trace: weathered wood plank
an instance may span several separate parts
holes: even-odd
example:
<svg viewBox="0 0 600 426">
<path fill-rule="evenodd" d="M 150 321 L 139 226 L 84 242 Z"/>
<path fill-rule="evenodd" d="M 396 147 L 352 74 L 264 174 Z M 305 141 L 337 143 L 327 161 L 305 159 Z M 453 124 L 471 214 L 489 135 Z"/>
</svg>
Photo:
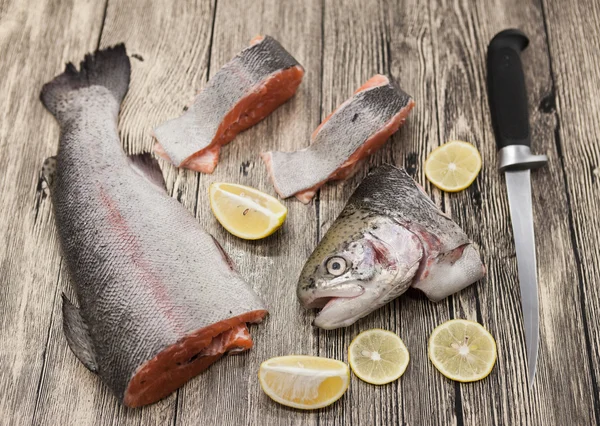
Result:
<svg viewBox="0 0 600 426">
<path fill-rule="evenodd" d="M 598 287 L 600 248 L 598 237 L 600 233 L 600 220 L 598 214 L 600 210 L 600 145 L 598 138 L 600 127 L 598 116 L 600 109 L 600 56 L 600 4 L 593 0 L 574 2 L 567 7 L 560 1 L 543 0 L 552 72 L 554 85 L 543 107 L 549 114 L 556 116 L 555 131 L 558 159 L 567 189 L 567 212 L 560 218 L 570 227 L 573 248 L 564 253 L 576 262 L 576 274 L 570 280 L 562 282 L 564 286 L 578 288 L 579 303 L 574 305 L 554 299 L 572 317 L 580 317 L 585 327 L 585 334 L 574 339 L 582 352 L 587 355 L 592 372 L 590 377 L 591 385 L 582 382 L 580 392 L 594 400 L 594 406 L 578 404 L 577 413 L 593 409 L 596 421 L 600 422 L 600 351 L 600 326 L 597 313 L 600 308 L 600 291 Z M 560 342 L 573 338 L 566 332 L 562 332 Z M 573 366 L 573 374 L 582 371 Z"/>
<path fill-rule="evenodd" d="M 435 102 L 436 113 L 439 118 L 438 145 L 453 139 L 466 140 L 476 145 L 482 154 L 484 165 L 479 178 L 468 190 L 458 194 L 444 194 L 430 186 L 430 190 L 442 199 L 444 210 L 456 220 L 479 247 L 487 270 L 487 277 L 451 298 L 451 317 L 456 318 L 466 318 L 483 323 L 497 339 L 500 352 L 504 343 L 494 322 L 490 321 L 488 307 L 496 308 L 501 299 L 489 300 L 489 294 L 493 295 L 496 272 L 494 263 L 496 258 L 490 257 L 486 254 L 500 247 L 504 250 L 515 250 L 508 244 L 500 245 L 494 239 L 491 227 L 503 225 L 494 220 L 484 230 L 478 221 L 484 211 L 486 215 L 496 215 L 498 194 L 503 191 L 495 163 L 495 148 L 493 137 L 485 133 L 486 129 L 482 122 L 484 116 L 488 114 L 485 99 L 485 47 L 489 38 L 487 34 L 481 35 L 479 26 L 487 24 L 478 22 L 478 14 L 472 2 L 453 2 L 431 1 L 430 6 L 433 38 L 435 78 L 437 88 Z M 503 375 L 504 359 L 500 358 L 491 377 L 468 387 L 455 385 L 455 406 L 465 424 L 472 424 L 474 407 L 479 410 L 475 419 L 486 419 L 482 423 L 497 424 L 501 413 L 488 410 L 493 396 L 490 390 L 496 385 L 495 378 Z M 500 216 L 505 220 L 504 205 L 500 205 Z M 518 307 L 518 298 L 513 298 L 508 301 Z M 501 333 L 516 327 L 499 327 Z M 519 412 L 523 410 L 522 402 L 518 401 Z M 503 238 L 510 239 L 509 233 L 504 232 Z M 493 179 L 494 186 L 490 185 L 488 175 Z M 420 165 L 424 164 L 428 149 Z M 518 363 L 516 368 L 522 368 L 524 364 Z M 513 342 L 515 347 L 519 347 L 519 342 Z M 454 25 L 445 25 L 450 20 Z M 480 304 L 484 305 L 483 314 Z"/>
<path fill-rule="evenodd" d="M 567 215 L 568 209 L 559 155 L 553 137 L 555 117 L 539 109 L 552 88 L 543 17 L 538 3 L 517 1 L 476 2 L 466 1 L 454 2 L 432 1 L 434 44 L 440 143 L 453 139 L 463 139 L 474 143 L 482 153 L 484 167 L 476 183 L 465 192 L 445 195 L 444 200 L 447 209 L 480 246 L 489 273 L 486 280 L 454 296 L 453 316 L 478 320 L 488 327 L 497 340 L 499 357 L 495 370 L 487 380 L 473 384 L 459 386 L 464 422 L 468 424 L 565 424 L 572 422 L 579 424 L 592 424 L 595 420 L 591 396 L 587 392 L 590 386 L 588 365 L 580 343 L 584 336 L 581 318 L 563 314 L 565 302 L 576 311 L 582 309 L 578 287 L 563 283 L 576 281 L 574 260 L 569 254 L 572 250 L 568 226 L 562 219 Z M 487 44 L 497 32 L 508 27 L 519 27 L 528 34 L 532 43 L 523 56 L 528 89 L 534 151 L 548 154 L 550 161 L 548 167 L 533 173 L 534 220 L 537 233 L 540 297 L 540 351 L 536 381 L 533 390 L 528 385 L 520 297 L 504 180 L 496 167 L 497 156 L 487 103 L 485 80 L 485 59 Z M 560 338 L 566 335 L 573 337 L 569 341 Z"/>
<path fill-rule="evenodd" d="M 0 108 L 0 195 L 0 234 L 3 242 L 0 249 L 0 424 L 28 423 L 34 415 L 38 388 L 46 361 L 50 321 L 53 314 L 53 304 L 56 294 L 60 258 L 54 228 L 47 225 L 53 221 L 47 197 L 36 192 L 41 164 L 45 158 L 55 153 L 59 130 L 54 120 L 38 100 L 41 86 L 63 68 L 65 61 L 95 48 L 101 25 L 104 6 L 102 2 L 86 1 L 36 1 L 28 2 L 5 0 L 0 2 L 0 95 L 2 101 Z"/>
<path fill-rule="evenodd" d="M 256 344 L 251 353 L 225 358 L 169 398 L 141 410 L 125 410 L 106 389 L 70 352 L 62 335 L 61 290 L 72 296 L 65 267 L 61 266 L 49 198 L 36 190 L 40 162 L 56 151 L 58 127 L 37 99 L 41 85 L 61 70 L 62 64 L 94 49 L 103 24 L 104 4 L 82 1 L 40 3 L 0 0 L 0 97 L 5 101 L 0 108 L 0 194 L 0 233 L 6 242 L 0 249 L 0 425 L 27 422 L 38 424 L 172 424 L 596 424 L 599 420 L 600 329 L 594 313 L 600 308 L 600 294 L 596 288 L 600 198 L 598 191 L 600 146 L 594 138 L 600 131 L 597 121 L 600 33 L 600 7 L 591 0 L 565 5 L 549 0 L 475 2 L 468 0 L 393 1 L 389 0 L 282 2 L 262 0 L 250 7 L 238 0 L 191 1 L 166 4 L 109 0 L 100 46 L 125 41 L 133 63 L 132 84 L 121 114 L 120 132 L 127 152 L 149 151 L 152 144 L 152 126 L 177 115 L 213 73 L 259 33 L 272 34 L 305 66 L 307 73 L 297 95 L 263 122 L 238 137 L 224 149 L 215 175 L 201 176 L 162 163 L 169 190 L 223 243 L 243 274 L 272 307 L 267 323 L 251 328 Z M 294 295 L 297 275 L 303 263 L 370 167 L 387 161 L 404 166 L 479 245 L 489 272 L 486 280 L 437 305 L 411 292 L 345 331 L 316 331 Z M 323 118 L 375 72 L 387 73 L 416 99 L 417 105 L 403 129 L 348 182 L 324 186 L 319 199 L 306 207 L 295 200 L 284 201 L 290 211 L 285 227 L 268 240 L 252 243 L 235 239 L 218 226 L 208 208 L 207 187 L 213 181 L 240 182 L 274 194 L 258 153 L 271 149 L 294 150 L 308 145 L 310 133 Z M 532 44 L 523 56 L 529 93 L 534 150 L 550 155 L 549 167 L 533 173 L 535 220 L 540 274 L 541 334 L 538 374 L 533 390 L 527 386 L 520 301 L 504 181 L 498 171 L 485 90 L 485 50 L 490 37 L 507 26 L 520 27 L 529 35 Z M 411 352 L 411 364 L 399 382 L 378 388 L 353 378 L 349 393 L 332 407 L 313 413 L 284 409 L 262 394 L 255 375 L 261 361 L 273 356 L 294 353 L 316 354 L 347 360 L 346 347 L 359 331 L 376 326 L 400 334 Z M 480 320 L 497 338 L 500 358 L 491 377 L 479 383 L 459 386 L 441 377 L 426 358 L 427 339 L 433 327 L 453 316 Z M 485 165 L 475 185 L 462 194 L 443 195 L 426 183 L 422 165 L 430 149 L 455 137 L 477 144 Z"/>
<path fill-rule="evenodd" d="M 428 153 L 439 144 L 439 114 L 436 100 L 442 90 L 437 81 L 440 75 L 436 71 L 435 57 L 434 22 L 430 5 L 417 1 L 409 2 L 403 5 L 403 14 L 399 9 L 400 3 L 390 1 L 390 30 L 391 72 L 395 79 L 415 98 L 416 106 L 400 135 L 393 140 L 392 157 L 396 165 L 404 167 L 424 187 L 438 205 L 443 206 L 441 195 L 425 179 L 422 166 Z M 462 414 L 454 384 L 440 375 L 430 362 L 427 355 L 427 342 L 430 334 L 436 326 L 450 319 L 450 299 L 434 304 L 417 292 L 408 293 L 396 301 L 399 322 L 398 333 L 402 336 L 411 352 L 411 371 L 400 379 L 402 402 L 406 424 L 462 424 Z M 419 389 L 417 398 L 414 389 Z M 397 18 L 405 15 L 403 20 Z"/>
<path fill-rule="evenodd" d="M 428 11 L 418 2 L 355 1 L 346 3 L 341 8 L 334 2 L 326 2 L 324 16 L 323 117 L 346 99 L 373 74 L 382 73 L 387 74 L 416 99 L 417 105 L 403 128 L 348 181 L 323 187 L 320 193 L 320 236 L 324 234 L 340 212 L 350 195 L 369 170 L 376 165 L 390 162 L 402 166 L 414 163 L 416 153 L 422 153 L 436 144 L 437 121 L 433 102 L 434 94 L 430 25 Z M 347 348 L 353 337 L 363 330 L 376 327 L 392 330 L 403 338 L 412 356 L 407 372 L 398 382 L 379 387 L 363 383 L 354 376 L 347 396 L 335 406 L 323 412 L 320 417 L 326 424 L 451 424 L 456 422 L 452 399 L 453 386 L 434 373 L 426 355 L 426 339 L 434 325 L 448 319 L 448 301 L 436 305 L 429 303 L 422 298 L 405 295 L 348 328 L 332 332 L 319 331 L 319 355 L 347 360 Z"/>
<path fill-rule="evenodd" d="M 270 309 L 270 315 L 265 323 L 251 328 L 255 346 L 249 353 L 227 357 L 215 365 L 203 376 L 184 387 L 179 394 L 177 424 L 210 424 L 218 417 L 223 424 L 315 424 L 317 414 L 293 412 L 271 401 L 260 389 L 257 376 L 259 365 L 264 360 L 277 355 L 314 353 L 314 339 L 311 328 L 302 309 L 297 302 L 295 287 L 297 275 L 314 244 L 316 236 L 315 207 L 303 205 L 293 200 L 284 202 L 289 209 L 287 223 L 276 234 L 263 241 L 247 242 L 230 235 L 217 223 L 209 209 L 208 187 L 211 182 L 226 181 L 248 185 L 275 195 L 259 153 L 270 150 L 293 150 L 307 145 L 310 133 L 318 123 L 319 115 L 321 52 L 321 23 L 320 2 L 316 0 L 304 2 L 282 2 L 275 0 L 259 0 L 248 7 L 248 3 L 237 0 L 218 0 L 217 5 L 210 66 L 210 76 L 214 74 L 258 34 L 268 34 L 277 39 L 305 68 L 306 74 L 297 94 L 265 120 L 239 136 L 222 150 L 221 159 L 214 174 L 199 176 L 197 214 L 202 225 L 218 239 L 233 258 L 241 273 L 265 300 Z M 203 85 L 204 81 L 195 81 L 197 89 Z"/>
<path fill-rule="evenodd" d="M 210 0 L 193 1 L 182 3 L 156 3 L 148 1 L 133 2 L 109 0 L 100 46 L 105 47 L 121 42 L 125 42 L 132 64 L 131 84 L 121 110 L 119 127 L 125 149 L 130 153 L 150 151 L 153 143 L 151 131 L 155 125 L 180 113 L 196 89 L 195 82 L 206 79 L 214 5 Z M 56 298 L 45 377 L 40 392 L 39 408 L 35 421 L 40 424 L 67 424 L 74 418 L 81 424 L 111 424 L 117 419 L 118 424 L 161 425 L 172 423 L 175 417 L 176 401 L 175 394 L 156 404 L 136 410 L 125 409 L 101 382 L 84 368 L 69 350 L 62 334 L 60 298 Z M 168 188 L 190 211 L 194 210 L 197 188 L 197 177 L 193 172 L 177 170 L 163 162 Z M 68 278 L 64 272 L 61 276 L 61 290 L 71 291 Z M 61 399 L 61 404 L 56 404 L 57 397 Z"/>
</svg>

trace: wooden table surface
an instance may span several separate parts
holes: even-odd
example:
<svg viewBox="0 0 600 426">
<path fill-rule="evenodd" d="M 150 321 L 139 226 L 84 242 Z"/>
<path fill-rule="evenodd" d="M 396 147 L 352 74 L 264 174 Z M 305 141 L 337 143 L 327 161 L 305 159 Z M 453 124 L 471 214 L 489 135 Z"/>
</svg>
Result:
<svg viewBox="0 0 600 426">
<path fill-rule="evenodd" d="M 600 328 L 599 246 L 600 8 L 598 1 L 522 0 L 414 0 L 294 1 L 272 0 L 208 0 L 169 2 L 111 0 L 0 0 L 0 410 L 0 425 L 106 425 L 290 425 L 447 425 L 599 424 Z M 124 148 L 129 154 L 150 150 L 153 142 L 150 132 L 155 125 L 180 114 L 193 95 L 256 34 L 272 34 L 306 69 L 305 79 L 293 99 L 225 147 L 214 175 L 201 175 L 161 163 L 170 193 L 195 215 L 200 223 L 223 243 L 243 275 L 270 306 L 271 314 L 263 325 L 251 327 L 256 347 L 244 355 L 227 357 L 159 403 L 140 409 L 125 409 L 70 351 L 62 334 L 61 291 L 73 296 L 59 248 L 49 197 L 37 187 L 42 161 L 57 152 L 58 125 L 37 99 L 42 85 L 61 71 L 66 61 L 79 61 L 86 52 L 124 41 L 132 58 L 132 82 L 122 108 L 119 125 Z M 405 167 L 478 244 L 488 270 L 487 278 L 436 305 L 413 291 L 345 330 L 326 332 L 311 328 L 312 315 L 300 307 L 295 294 L 296 279 L 302 265 L 370 167 L 386 162 Z M 213 181 L 235 181 L 275 194 L 258 153 L 271 149 L 292 150 L 308 146 L 310 134 L 325 116 L 375 73 L 387 73 L 418 102 L 405 126 L 347 182 L 323 187 L 310 205 L 286 199 L 289 215 L 284 228 L 267 240 L 249 243 L 231 236 L 220 227 L 208 208 L 207 187 Z M 522 315 L 504 181 L 496 166 L 497 157 L 487 102 L 484 61 L 487 43 L 497 31 L 514 26 L 526 31 L 532 43 L 523 56 L 528 89 L 534 151 L 549 155 L 548 166 L 532 174 L 539 275 L 540 319 L 540 351 L 534 387 L 527 385 Z M 260 361 L 283 354 L 311 354 L 347 360 L 346 348 L 356 333 L 375 326 L 398 332 L 410 350 L 412 360 L 403 378 L 392 384 L 375 388 L 353 377 L 349 392 L 331 408 L 302 413 L 277 405 L 261 392 L 256 375 Z M 498 340 L 498 361 L 491 375 L 480 383 L 458 384 L 443 378 L 427 360 L 427 338 L 435 326 L 451 318 L 468 318 L 484 324 Z M 483 156 L 483 170 L 471 188 L 458 194 L 442 194 L 425 180 L 422 166 L 429 151 L 452 138 L 474 142 Z"/>
</svg>

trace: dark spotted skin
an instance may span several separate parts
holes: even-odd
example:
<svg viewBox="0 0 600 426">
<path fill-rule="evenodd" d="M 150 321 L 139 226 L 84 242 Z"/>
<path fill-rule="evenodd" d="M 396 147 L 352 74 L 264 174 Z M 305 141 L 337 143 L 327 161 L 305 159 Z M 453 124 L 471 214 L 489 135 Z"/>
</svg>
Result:
<svg viewBox="0 0 600 426">
<path fill-rule="evenodd" d="M 445 251 L 450 250 L 464 244 L 469 244 L 470 240 L 461 228 L 449 217 L 439 210 L 431 199 L 404 170 L 385 164 L 372 171 L 356 190 L 348 202 L 345 209 L 337 220 L 341 220 L 345 217 L 359 211 L 366 215 L 383 215 L 391 217 L 399 223 L 408 227 L 425 231 L 441 245 L 440 250 Z"/>
<path fill-rule="evenodd" d="M 341 214 L 337 219 L 320 242 L 303 268 L 302 274 L 298 284 L 298 293 L 311 291 L 315 289 L 316 281 L 314 277 L 319 271 L 324 269 L 325 261 L 350 243 L 361 239 L 365 231 L 372 227 L 371 221 L 377 218 L 377 215 L 367 212 L 359 212 L 355 211 L 349 214 L 345 209 L 343 219 Z"/>
<path fill-rule="evenodd" d="M 271 152 L 271 172 L 275 186 L 281 197 L 286 198 L 305 190 L 325 181 L 345 163 L 367 140 L 378 132 L 395 116 L 405 109 L 412 109 L 412 98 L 389 80 L 387 84 L 376 86 L 359 92 L 339 107 L 320 129 L 308 148 L 293 152 Z"/>
</svg>

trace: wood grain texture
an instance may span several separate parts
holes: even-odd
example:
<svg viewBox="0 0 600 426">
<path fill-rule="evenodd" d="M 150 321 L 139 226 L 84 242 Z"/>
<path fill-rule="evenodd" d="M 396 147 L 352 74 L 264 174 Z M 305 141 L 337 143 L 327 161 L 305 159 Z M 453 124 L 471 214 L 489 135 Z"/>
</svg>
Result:
<svg viewBox="0 0 600 426">
<path fill-rule="evenodd" d="M 444 195 L 445 208 L 480 246 L 488 272 L 487 279 L 453 297 L 453 316 L 472 319 L 483 323 L 497 339 L 499 356 L 497 367 L 488 380 L 469 385 L 456 386 L 465 424 L 495 423 L 510 424 L 566 424 L 572 421 L 578 424 L 591 424 L 595 421 L 592 397 L 583 390 L 591 388 L 589 367 L 580 344 L 584 337 L 583 324 L 579 316 L 563 315 L 565 303 L 576 312 L 582 309 L 577 287 L 564 283 L 577 281 L 568 225 L 563 219 L 568 209 L 561 167 L 554 137 L 554 117 L 540 110 L 540 105 L 552 90 L 552 85 L 542 12 L 539 3 L 516 1 L 478 2 L 466 1 L 448 3 L 432 1 L 434 43 L 440 142 L 455 139 L 467 140 L 477 145 L 483 157 L 484 167 L 476 183 L 463 193 Z M 500 30 L 512 27 L 521 28 L 529 37 L 532 45 L 522 54 L 528 91 L 533 150 L 549 155 L 549 166 L 533 173 L 534 225 L 536 230 L 539 273 L 540 317 L 540 352 L 536 381 L 532 390 L 527 385 L 525 347 L 517 272 L 504 181 L 496 166 L 497 155 L 489 116 L 485 83 L 485 56 L 488 41 Z M 563 368 L 570 363 L 578 366 L 578 374 L 565 376 Z M 573 337 L 567 341 L 560 338 L 565 334 Z M 561 399 L 560 406 L 552 402 Z M 445 25 L 450 20 L 454 25 Z"/>
<path fill-rule="evenodd" d="M 0 234 L 5 242 L 0 249 L 0 424 L 269 425 L 378 425 L 599 424 L 600 328 L 597 319 L 600 297 L 595 281 L 599 274 L 600 197 L 599 90 L 600 8 L 595 0 L 585 0 L 565 6 L 559 0 L 427 0 L 366 0 L 285 2 L 260 0 L 250 5 L 239 0 L 190 0 L 175 2 L 109 0 L 105 3 L 74 0 L 45 2 L 0 0 L 0 168 Z M 59 128 L 37 99 L 42 84 L 61 71 L 64 61 L 78 61 L 87 51 L 124 41 L 132 58 L 132 83 L 121 112 L 119 128 L 126 152 L 150 151 L 152 127 L 179 114 L 216 71 L 260 33 L 274 36 L 306 69 L 305 79 L 294 98 L 225 147 L 214 175 L 201 175 L 161 163 L 169 191 L 221 242 L 241 272 L 270 306 L 271 314 L 263 324 L 250 328 L 256 345 L 249 353 L 226 357 L 163 401 L 142 409 L 124 409 L 94 375 L 88 372 L 70 352 L 63 337 L 60 292 L 73 296 L 60 256 L 48 194 L 38 190 L 39 168 L 43 159 L 56 151 Z M 353 190 L 371 168 L 386 161 L 404 167 L 479 246 L 489 274 L 483 281 L 435 305 L 416 292 L 409 292 L 346 330 L 327 332 L 310 327 L 315 313 L 303 311 L 295 297 L 296 278 L 305 260 L 338 215 Z M 208 185 L 218 180 L 245 184 L 275 194 L 258 153 L 268 150 L 295 150 L 308 146 L 310 134 L 323 118 L 375 73 L 386 73 L 418 102 L 404 127 L 347 182 L 326 185 L 307 207 L 294 199 L 284 201 L 289 210 L 287 224 L 273 236 L 258 242 L 241 241 L 221 229 L 208 208 Z M 540 353 L 535 386 L 528 388 L 520 300 L 504 179 L 498 171 L 485 85 L 485 54 L 488 40 L 504 27 L 521 27 L 532 41 L 523 58 L 528 89 L 534 151 L 549 155 L 549 166 L 532 174 L 540 290 Z M 261 392 L 256 375 L 260 362 L 270 357 L 294 353 L 326 356 L 347 360 L 346 347 L 359 331 L 377 326 L 401 335 L 412 355 L 408 370 L 398 382 L 376 388 L 353 377 L 349 392 L 333 407 L 304 413 L 277 405 Z M 427 338 L 435 326 L 455 316 L 482 322 L 497 339 L 499 360 L 490 377 L 480 383 L 458 385 L 442 377 L 427 360 Z M 484 168 L 474 185 L 460 194 L 443 194 L 427 183 L 422 166 L 429 151 L 452 138 L 473 142 L 482 153 Z"/>
<path fill-rule="evenodd" d="M 38 388 L 46 366 L 50 324 L 53 320 L 53 304 L 56 297 L 60 258 L 49 200 L 45 193 L 37 192 L 39 171 L 45 158 L 55 154 L 58 128 L 53 117 L 47 113 L 38 99 L 41 86 L 63 68 L 66 60 L 81 57 L 86 52 L 95 49 L 102 22 L 103 3 L 92 1 L 37 1 L 27 2 L 4 0 L 0 2 L 0 148 L 0 232 L 2 243 L 0 247 L 0 424 L 18 424 L 21 419 L 28 424 L 34 415 L 39 397 Z M 55 22 L 50 27 L 45 22 Z"/>
<path fill-rule="evenodd" d="M 377 0 L 343 2 L 343 6 L 334 1 L 325 1 L 323 7 L 323 46 L 321 119 L 323 119 L 347 99 L 374 74 L 387 74 L 389 67 L 389 56 L 387 51 L 388 33 L 385 22 L 383 5 Z M 352 375 L 350 387 L 344 398 L 333 406 L 321 411 L 319 418 L 325 424 L 345 425 L 360 424 L 398 424 L 397 391 L 396 386 L 370 387 Z M 344 182 L 327 184 L 321 188 L 314 203 L 318 205 L 319 221 L 319 239 L 324 235 L 341 211 L 353 191 L 368 171 L 370 165 L 390 161 L 389 144 L 366 161 L 369 163 L 362 166 L 356 175 Z M 361 330 L 375 327 L 389 329 L 395 312 L 394 307 L 388 306 L 348 328 L 330 331 L 315 329 L 318 339 L 318 355 L 347 361 L 347 348 L 353 338 Z"/>
<path fill-rule="evenodd" d="M 438 128 L 438 113 L 435 100 L 439 90 L 434 59 L 435 52 L 434 33 L 431 6 L 415 0 L 402 5 L 388 0 L 387 5 L 391 13 L 387 14 L 390 31 L 390 44 L 389 48 L 391 59 L 390 74 L 416 101 L 415 109 L 406 124 L 392 140 L 392 159 L 397 166 L 404 167 L 415 180 L 424 186 L 437 204 L 441 204 L 440 193 L 432 191 L 425 178 L 421 167 L 428 153 L 440 143 Z M 404 411 L 405 424 L 460 424 L 462 413 L 456 408 L 457 397 L 453 383 L 441 376 L 429 361 L 427 354 L 427 339 L 436 326 L 450 319 L 449 299 L 434 304 L 417 291 L 409 292 L 395 301 L 401 326 L 396 331 L 404 340 L 411 352 L 411 371 L 399 381 L 401 400 L 400 408 Z M 419 390 L 416 398 L 415 389 Z"/>
<path fill-rule="evenodd" d="M 600 308 L 600 292 L 598 288 L 598 278 L 600 274 L 600 246 L 597 241 L 600 230 L 600 219 L 598 213 L 600 209 L 600 123 L 598 119 L 600 110 L 600 55 L 600 4 L 595 1 L 574 3 L 567 8 L 559 1 L 542 0 L 547 33 L 553 81 L 554 85 L 543 107 L 555 120 L 555 142 L 566 188 L 567 210 L 561 219 L 570 227 L 573 249 L 568 254 L 575 263 L 573 279 L 562 284 L 577 287 L 581 304 L 567 307 L 572 316 L 580 316 L 586 328 L 586 336 L 577 336 L 576 343 L 581 351 L 589 358 L 590 378 L 591 385 L 583 386 L 581 391 L 594 400 L 593 411 L 596 422 L 600 422 L 600 392 L 599 388 L 600 372 L 600 324 L 598 320 L 598 312 Z M 557 333 L 564 339 L 570 339 L 569 334 L 557 327 Z M 591 406 L 579 406 L 577 410 L 592 410 Z"/>
</svg>

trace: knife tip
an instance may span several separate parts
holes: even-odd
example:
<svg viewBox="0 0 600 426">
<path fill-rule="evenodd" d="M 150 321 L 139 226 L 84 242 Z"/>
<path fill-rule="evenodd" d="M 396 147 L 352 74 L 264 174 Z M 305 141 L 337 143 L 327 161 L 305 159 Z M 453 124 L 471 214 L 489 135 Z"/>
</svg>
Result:
<svg viewBox="0 0 600 426">
<path fill-rule="evenodd" d="M 529 371 L 528 378 L 529 387 L 530 389 L 534 386 L 535 372 L 536 374 L 535 367 Z"/>
</svg>

